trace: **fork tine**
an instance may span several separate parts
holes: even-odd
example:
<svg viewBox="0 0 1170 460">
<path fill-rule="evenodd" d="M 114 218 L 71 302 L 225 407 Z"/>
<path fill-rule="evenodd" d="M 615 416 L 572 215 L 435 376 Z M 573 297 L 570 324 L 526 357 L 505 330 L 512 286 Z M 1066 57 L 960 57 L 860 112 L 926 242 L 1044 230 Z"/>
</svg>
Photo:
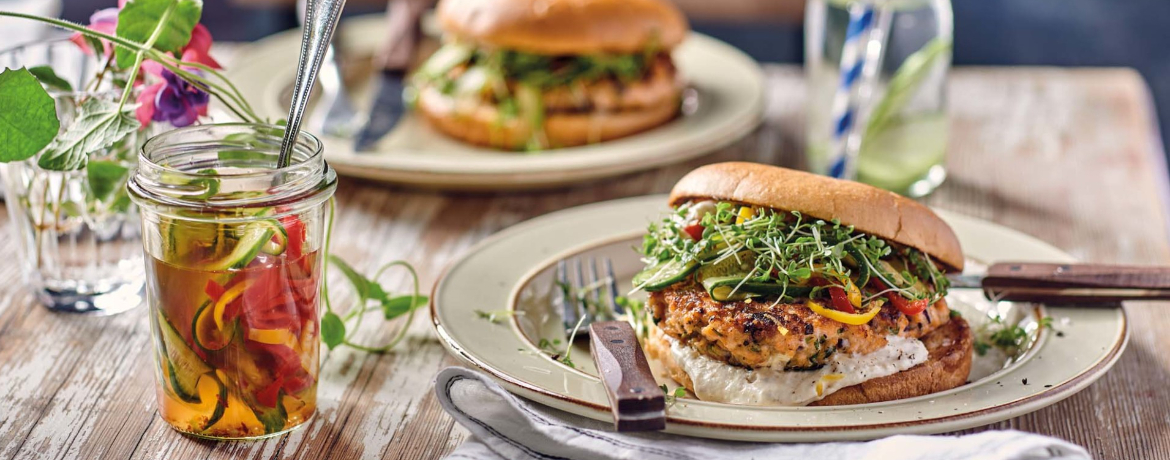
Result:
<svg viewBox="0 0 1170 460">
<path fill-rule="evenodd" d="M 613 267 L 612 261 L 609 257 L 605 257 L 604 262 L 606 273 L 608 280 L 607 287 L 610 304 L 615 316 L 625 314 L 625 310 L 617 301 L 617 285 Z"/>
<path fill-rule="evenodd" d="M 565 329 L 568 330 L 574 327 L 579 320 L 576 305 L 572 298 L 572 292 L 573 290 L 568 273 L 568 267 L 565 260 L 560 260 L 557 265 L 557 271 L 556 275 L 557 285 L 557 296 L 562 312 L 562 318 Z"/>
<path fill-rule="evenodd" d="M 602 305 L 602 300 L 600 280 L 596 258 L 590 256 L 589 267 L 590 265 L 589 295 L 592 301 L 593 309 L 590 314 L 594 315 L 590 318 L 595 321 L 600 314 L 602 319 L 608 319 L 608 307 L 604 311 L 600 308 Z"/>
<path fill-rule="evenodd" d="M 583 291 L 586 285 L 584 275 L 585 273 L 581 259 L 579 257 L 574 259 L 576 270 L 576 276 L 577 282 L 574 287 L 575 295 L 579 309 L 579 312 L 585 319 L 581 327 L 587 327 L 587 323 L 592 322 L 592 317 L 587 304 L 588 292 Z"/>
</svg>

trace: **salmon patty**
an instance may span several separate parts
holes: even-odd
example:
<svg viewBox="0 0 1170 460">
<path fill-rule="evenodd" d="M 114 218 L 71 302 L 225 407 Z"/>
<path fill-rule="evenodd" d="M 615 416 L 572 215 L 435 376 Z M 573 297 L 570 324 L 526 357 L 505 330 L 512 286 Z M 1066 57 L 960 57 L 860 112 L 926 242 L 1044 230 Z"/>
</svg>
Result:
<svg viewBox="0 0 1170 460">
<path fill-rule="evenodd" d="M 725 302 L 714 301 L 702 287 L 689 278 L 663 290 L 650 293 L 648 306 L 658 327 L 665 333 L 709 357 L 737 366 L 749 368 L 774 367 L 795 370 L 820 368 L 835 352 L 867 354 L 886 346 L 888 334 L 918 339 L 948 323 L 951 319 L 945 300 L 940 300 L 916 315 L 905 315 L 889 303 L 881 307 L 881 312 L 868 323 L 861 325 L 848 325 L 817 314 L 803 303 L 778 303 L 765 299 Z"/>
</svg>

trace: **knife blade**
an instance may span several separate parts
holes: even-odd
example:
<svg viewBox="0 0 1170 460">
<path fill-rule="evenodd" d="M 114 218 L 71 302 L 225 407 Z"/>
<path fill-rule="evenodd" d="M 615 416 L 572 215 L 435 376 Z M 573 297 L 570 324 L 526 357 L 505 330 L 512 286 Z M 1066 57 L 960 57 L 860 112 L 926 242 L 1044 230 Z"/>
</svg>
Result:
<svg viewBox="0 0 1170 460">
<path fill-rule="evenodd" d="M 377 76 L 377 88 L 374 101 L 367 120 L 355 138 L 354 149 L 358 152 L 370 151 L 380 140 L 396 126 L 406 110 L 403 94 L 407 70 L 414 58 L 418 43 L 421 37 L 419 22 L 422 13 L 429 4 L 430 0 L 394 0 L 389 3 L 387 14 L 387 29 L 388 45 L 380 56 L 382 67 Z"/>
<path fill-rule="evenodd" d="M 1004 262 L 991 265 L 985 274 L 947 275 L 953 288 L 974 288 L 983 290 L 987 299 L 1027 302 L 1059 303 L 1116 307 L 1116 302 L 1126 300 L 1170 300 L 1170 267 L 1109 265 L 1093 264 L 1063 264 L 1020 262 Z"/>
</svg>

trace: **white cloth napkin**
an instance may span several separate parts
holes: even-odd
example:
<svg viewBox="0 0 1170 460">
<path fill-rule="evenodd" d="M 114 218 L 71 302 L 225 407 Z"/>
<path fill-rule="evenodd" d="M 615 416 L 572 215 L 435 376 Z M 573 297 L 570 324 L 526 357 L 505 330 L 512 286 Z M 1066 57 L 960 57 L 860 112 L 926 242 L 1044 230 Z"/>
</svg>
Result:
<svg viewBox="0 0 1170 460">
<path fill-rule="evenodd" d="M 716 460 L 720 459 L 835 460 L 1092 460 L 1084 449 L 1068 442 L 1044 436 L 1016 431 L 990 431 L 964 436 L 915 436 L 903 435 L 867 442 L 806 444 L 735 443 L 657 433 L 615 433 L 610 424 L 563 412 L 524 400 L 510 394 L 483 374 L 465 368 L 451 367 L 441 371 L 436 378 L 436 394 L 443 408 L 475 436 L 448 455 L 447 459 L 540 459 Z"/>
</svg>

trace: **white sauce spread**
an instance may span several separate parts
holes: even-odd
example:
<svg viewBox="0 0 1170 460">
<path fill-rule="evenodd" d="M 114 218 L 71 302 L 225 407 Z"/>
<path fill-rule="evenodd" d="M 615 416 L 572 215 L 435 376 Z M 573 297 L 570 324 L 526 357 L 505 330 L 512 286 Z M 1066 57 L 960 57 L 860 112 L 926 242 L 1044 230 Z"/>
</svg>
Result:
<svg viewBox="0 0 1170 460">
<path fill-rule="evenodd" d="M 703 355 L 690 347 L 682 345 L 672 337 L 666 336 L 671 344 L 671 352 L 675 360 L 694 382 L 696 395 L 702 400 L 747 405 L 800 406 L 819 400 L 840 389 L 869 380 L 894 374 L 924 362 L 928 359 L 928 352 L 924 344 L 916 339 L 890 335 L 886 346 L 870 354 L 834 353 L 824 367 L 814 371 L 786 371 L 779 367 L 751 370 L 730 365 Z"/>
</svg>

